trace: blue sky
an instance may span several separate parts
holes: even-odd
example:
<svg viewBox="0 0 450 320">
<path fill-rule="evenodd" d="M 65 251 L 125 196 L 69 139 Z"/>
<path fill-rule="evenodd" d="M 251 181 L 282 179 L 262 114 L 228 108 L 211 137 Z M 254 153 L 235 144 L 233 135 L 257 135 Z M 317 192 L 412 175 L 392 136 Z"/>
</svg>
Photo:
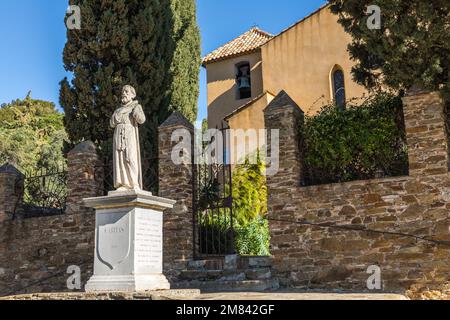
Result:
<svg viewBox="0 0 450 320">
<path fill-rule="evenodd" d="M 24 98 L 30 89 L 34 98 L 52 101 L 58 105 L 59 83 L 66 75 L 62 61 L 62 52 L 65 42 L 66 32 L 64 22 L 65 12 L 68 2 L 64 0 L 0 0 L 0 104 L 12 101 L 17 98 Z M 206 54 L 256 25 L 262 29 L 271 33 L 276 34 L 315 10 L 327 1 L 321 0 L 198 0 L 198 20 L 201 31 L 202 41 L 202 55 Z M 206 74 L 202 67 L 201 76 L 199 107 L 199 119 L 206 118 Z"/>
</svg>

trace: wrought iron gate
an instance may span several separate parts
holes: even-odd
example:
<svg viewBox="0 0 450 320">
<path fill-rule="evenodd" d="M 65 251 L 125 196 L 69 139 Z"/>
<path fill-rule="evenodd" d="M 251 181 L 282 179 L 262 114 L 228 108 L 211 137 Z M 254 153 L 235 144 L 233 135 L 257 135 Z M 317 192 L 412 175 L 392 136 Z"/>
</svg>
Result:
<svg viewBox="0 0 450 320">
<path fill-rule="evenodd" d="M 231 171 L 231 166 L 227 165 L 196 165 L 196 170 L 194 170 L 196 176 L 194 188 L 194 246 L 195 250 L 194 254 L 196 258 L 201 258 L 209 256 L 222 256 L 235 253 L 232 200 Z"/>
<path fill-rule="evenodd" d="M 233 219 L 232 173 L 231 165 L 226 164 L 225 160 L 223 164 L 194 164 L 193 195 L 193 207 L 194 215 L 193 219 L 194 241 L 194 259 L 200 259 L 210 257 L 219 257 L 235 253 L 235 237 Z"/>
</svg>

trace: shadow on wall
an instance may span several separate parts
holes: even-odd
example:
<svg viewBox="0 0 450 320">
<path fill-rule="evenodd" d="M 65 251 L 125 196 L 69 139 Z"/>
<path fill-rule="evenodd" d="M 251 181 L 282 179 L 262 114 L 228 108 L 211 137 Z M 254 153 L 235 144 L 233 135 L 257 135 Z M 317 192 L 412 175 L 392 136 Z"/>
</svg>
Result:
<svg viewBox="0 0 450 320">
<path fill-rule="evenodd" d="M 222 83 L 223 88 L 223 92 L 208 105 L 208 122 L 211 129 L 221 125 L 220 121 L 237 109 L 250 101 L 262 93 L 262 89 L 255 85 L 254 80 L 251 82 L 252 90 L 252 95 L 250 98 L 238 99 L 238 85 L 235 77 L 221 78 L 218 73 L 214 78 L 215 73 L 211 72 L 208 76 L 213 78 L 208 78 L 208 85 L 212 83 Z M 251 72 L 252 74 L 252 79 L 256 79 L 258 78 L 258 75 L 262 74 L 262 63 L 257 63 L 253 68 Z M 229 87 L 228 82 L 233 83 L 232 87 Z M 230 68 L 234 68 L 236 67 L 230 63 Z"/>
</svg>

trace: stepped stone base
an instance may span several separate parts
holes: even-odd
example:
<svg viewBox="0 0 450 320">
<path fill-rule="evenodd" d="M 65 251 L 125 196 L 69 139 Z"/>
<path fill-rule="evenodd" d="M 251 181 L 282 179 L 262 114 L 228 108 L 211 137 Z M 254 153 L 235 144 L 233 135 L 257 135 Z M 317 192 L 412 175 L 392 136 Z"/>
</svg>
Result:
<svg viewBox="0 0 450 320">
<path fill-rule="evenodd" d="M 277 290 L 280 286 L 278 280 L 272 278 L 270 257 L 240 257 L 235 255 L 231 255 L 223 258 L 189 261 L 186 270 L 182 271 L 178 278 L 180 280 L 171 286 L 177 288 L 197 288 L 204 292 L 259 292 Z"/>
<path fill-rule="evenodd" d="M 201 292 L 260 292 L 276 290 L 279 288 L 279 284 L 277 280 L 270 279 L 272 280 L 249 280 L 227 281 L 204 281 L 198 280 L 179 282 L 172 286 L 175 288 L 182 288 L 186 289 L 191 288 L 196 288 L 201 290 Z"/>
<path fill-rule="evenodd" d="M 86 292 L 141 292 L 141 291 L 170 289 L 170 284 L 164 275 L 160 274 L 156 274 L 154 275 L 142 275 L 120 276 L 93 276 L 89 281 L 85 288 Z"/>
</svg>

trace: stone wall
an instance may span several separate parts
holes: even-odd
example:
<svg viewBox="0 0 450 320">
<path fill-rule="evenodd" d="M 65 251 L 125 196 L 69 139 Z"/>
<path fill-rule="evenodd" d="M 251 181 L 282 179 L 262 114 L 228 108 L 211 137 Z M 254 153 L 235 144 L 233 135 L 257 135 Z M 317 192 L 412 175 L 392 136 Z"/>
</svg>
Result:
<svg viewBox="0 0 450 320">
<path fill-rule="evenodd" d="M 99 196 L 102 191 L 96 179 L 102 179 L 98 175 L 94 175 L 94 169 L 100 163 L 93 142 L 84 142 L 73 149 L 68 155 L 68 188 L 67 209 L 65 215 L 49 217 L 40 217 L 29 219 L 12 219 L 12 214 L 4 215 L 6 219 L 0 220 L 0 296 L 15 293 L 61 291 L 67 291 L 67 279 L 70 275 L 66 273 L 69 266 L 79 266 L 82 273 L 81 282 L 85 283 L 91 275 L 94 255 L 95 225 L 95 217 L 94 212 L 82 206 L 82 198 Z M 4 170 L 0 170 L 0 193 L 4 206 L 10 209 L 23 195 L 23 176 L 15 169 L 8 166 Z"/>
<path fill-rule="evenodd" d="M 449 286 L 450 262 L 449 230 L 450 190 L 449 157 L 443 103 L 437 93 L 417 92 L 405 98 L 405 118 L 409 150 L 410 176 L 307 187 L 302 187 L 303 171 L 301 137 L 297 131 L 303 120 L 303 112 L 286 93 L 282 92 L 273 100 L 265 111 L 266 129 L 280 129 L 280 157 L 278 174 L 268 177 L 269 209 L 274 276 L 279 278 L 282 285 L 309 288 L 366 290 L 367 267 L 375 265 L 381 268 L 384 291 L 403 291 L 409 289 L 419 293 L 421 289 Z M 0 295 L 29 292 L 66 291 L 67 267 L 74 265 L 81 267 L 83 284 L 90 278 L 94 253 L 95 214 L 82 206 L 82 199 L 102 195 L 101 177 L 94 173 L 100 164 L 93 143 L 85 142 L 68 154 L 68 206 L 66 215 L 19 220 L 11 220 L 11 207 L 23 188 L 20 175 L 11 175 L 11 168 L 0 170 L 0 261 Z M 192 198 L 194 173 L 189 152 L 183 152 L 183 162 L 177 165 L 172 162 L 171 155 L 173 148 L 179 141 L 171 141 L 174 130 L 183 130 L 193 136 L 193 127 L 181 114 L 175 113 L 159 128 L 159 174 L 160 196 L 178 200 L 175 208 L 164 214 L 164 272 L 173 282 L 193 257 Z"/>
<path fill-rule="evenodd" d="M 280 172 L 268 179 L 269 203 L 269 213 L 274 274 L 284 286 L 297 286 L 305 288 L 367 290 L 368 266 L 380 266 L 383 291 L 423 290 L 448 287 L 450 271 L 450 218 L 450 176 L 448 172 L 448 151 L 443 102 L 437 93 L 417 92 L 404 98 L 404 110 L 411 172 L 411 176 L 305 187 L 299 186 L 302 179 L 302 161 L 301 138 L 295 131 L 302 119 L 302 115 L 297 106 L 285 93 L 281 93 L 265 111 L 266 128 L 271 129 L 280 129 Z"/>
<path fill-rule="evenodd" d="M 70 275 L 66 273 L 69 266 L 75 265 L 80 267 L 82 274 L 81 280 L 83 284 L 91 277 L 94 255 L 94 236 L 95 222 L 93 214 L 89 213 L 82 214 L 69 214 L 61 216 L 36 218 L 24 220 L 10 220 L 0 223 L 0 296 L 14 294 L 33 292 L 43 292 L 68 291 L 66 281 Z"/>
<path fill-rule="evenodd" d="M 66 281 L 70 275 L 66 273 L 68 268 L 73 265 L 80 267 L 82 272 L 82 286 L 91 277 L 94 258 L 95 224 L 95 212 L 83 206 L 83 198 L 103 196 L 103 179 L 102 164 L 97 154 L 95 145 L 89 140 L 78 145 L 67 155 L 68 163 L 68 185 L 67 206 L 65 215 L 49 217 L 37 217 L 23 220 L 13 219 L 14 206 L 19 203 L 23 195 L 23 175 L 12 166 L 4 166 L 0 168 L 0 295 L 43 292 L 68 291 Z M 175 165 L 171 159 L 172 148 L 175 144 L 171 139 L 173 130 L 184 129 L 193 134 L 194 127 L 180 113 L 174 113 L 160 128 L 159 149 L 160 165 L 159 171 L 160 195 L 178 201 L 174 209 L 164 213 L 164 270 L 170 280 L 175 280 L 180 271 L 185 269 L 187 261 L 191 260 L 193 255 L 192 206 L 192 170 L 191 159 L 186 158 L 183 165 Z M 190 157 L 190 150 L 186 150 L 185 157 Z"/>
</svg>

